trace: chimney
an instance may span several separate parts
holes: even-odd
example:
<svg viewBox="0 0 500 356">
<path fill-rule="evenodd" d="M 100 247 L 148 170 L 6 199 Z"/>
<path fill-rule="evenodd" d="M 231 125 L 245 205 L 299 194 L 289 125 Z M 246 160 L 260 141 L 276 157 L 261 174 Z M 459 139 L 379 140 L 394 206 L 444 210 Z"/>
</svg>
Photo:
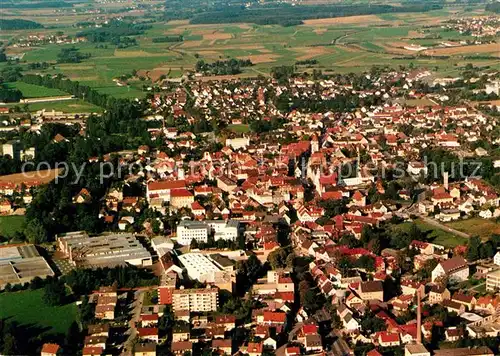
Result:
<svg viewBox="0 0 500 356">
<path fill-rule="evenodd" d="M 443 174 L 443 179 L 444 187 L 447 191 L 449 187 L 448 186 L 449 174 L 450 173 L 446 172 L 441 173 Z"/>
<path fill-rule="evenodd" d="M 422 344 L 421 329 L 421 303 L 420 288 L 418 288 L 417 291 L 417 344 Z"/>
</svg>

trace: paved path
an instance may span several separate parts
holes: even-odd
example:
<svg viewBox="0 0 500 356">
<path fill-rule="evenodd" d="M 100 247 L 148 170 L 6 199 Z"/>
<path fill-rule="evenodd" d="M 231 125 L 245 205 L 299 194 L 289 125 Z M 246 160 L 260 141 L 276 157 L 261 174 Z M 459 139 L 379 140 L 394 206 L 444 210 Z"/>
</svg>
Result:
<svg viewBox="0 0 500 356">
<path fill-rule="evenodd" d="M 470 235 L 465 233 L 449 227 L 433 219 L 424 216 L 420 216 L 423 221 L 427 223 L 444 231 L 449 232 L 457 236 L 465 238 L 470 238 L 471 236 Z"/>
</svg>

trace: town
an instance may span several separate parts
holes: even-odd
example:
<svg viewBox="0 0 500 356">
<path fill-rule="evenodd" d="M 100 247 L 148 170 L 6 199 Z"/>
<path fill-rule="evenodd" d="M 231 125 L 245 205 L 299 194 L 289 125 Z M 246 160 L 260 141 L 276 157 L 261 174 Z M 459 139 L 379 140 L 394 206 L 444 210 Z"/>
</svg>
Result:
<svg viewBox="0 0 500 356">
<path fill-rule="evenodd" d="M 498 120 L 499 73 L 487 75 L 474 68 L 475 86 L 465 94 L 452 88 L 468 87 L 462 78 L 445 86 L 431 83 L 428 70 L 375 68 L 363 75 L 293 75 L 283 67 L 271 78 L 206 81 L 194 77 L 185 83 L 165 82 L 162 88 L 114 116 L 112 107 L 105 114 L 82 113 L 70 115 L 47 108 L 31 115 L 5 107 L 0 184 L 2 226 L 15 217 L 26 216 L 25 228 L 6 238 L 0 249 L 0 298 L 38 292 L 47 308 L 71 307 L 76 316 L 62 335 L 33 337 L 21 344 L 22 326 L 2 327 L 3 354 L 160 355 L 329 355 L 482 356 L 498 354 L 500 325 L 500 230 L 496 222 L 500 215 L 499 178 L 500 159 L 495 158 L 500 139 Z M 65 160 L 77 168 L 73 173 L 55 169 Z M 133 125 L 123 117 L 134 110 L 140 114 Z M 66 81 L 54 77 L 43 79 L 53 87 Z M 25 76 L 32 84 L 42 79 Z M 480 95 L 482 104 L 471 104 Z"/>
</svg>

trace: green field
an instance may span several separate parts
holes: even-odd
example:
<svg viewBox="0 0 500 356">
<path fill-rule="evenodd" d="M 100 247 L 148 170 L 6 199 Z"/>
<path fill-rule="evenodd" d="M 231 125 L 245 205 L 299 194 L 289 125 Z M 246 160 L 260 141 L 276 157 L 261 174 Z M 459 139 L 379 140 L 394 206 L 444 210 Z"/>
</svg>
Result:
<svg viewBox="0 0 500 356">
<path fill-rule="evenodd" d="M 27 325 L 31 324 L 45 329 L 44 333 L 51 334 L 59 333 L 64 334 L 75 319 L 77 314 L 77 308 L 75 304 L 69 304 L 62 306 L 55 306 L 57 307 L 48 306 L 42 301 L 43 289 L 38 290 L 4 293 L 0 294 L 0 318 L 7 318 L 15 321 L 22 325 Z"/>
<path fill-rule="evenodd" d="M 488 220 L 477 217 L 478 218 L 474 218 L 447 223 L 446 225 L 457 230 L 467 233 L 471 235 L 477 235 L 484 239 L 488 238 L 493 234 L 500 234 L 500 225 L 493 220 Z"/>
<path fill-rule="evenodd" d="M 0 236 L 10 238 L 14 237 L 15 233 L 23 231 L 23 225 L 25 220 L 25 216 L 0 216 Z"/>
<path fill-rule="evenodd" d="M 24 98 L 50 97 L 57 96 L 64 96 L 69 94 L 57 89 L 44 87 L 26 83 L 22 82 L 12 82 L 7 84 L 7 88 L 17 89 L 22 92 Z"/>
<path fill-rule="evenodd" d="M 236 133 L 246 133 L 250 131 L 249 125 L 245 124 L 229 124 L 227 128 L 231 131 L 235 132 Z"/>
<path fill-rule="evenodd" d="M 453 248 L 459 245 L 463 245 L 467 244 L 468 239 L 466 238 L 460 237 L 430 225 L 421 220 L 418 219 L 413 222 L 406 222 L 398 225 L 394 228 L 398 229 L 402 229 L 404 231 L 408 231 L 412 223 L 415 223 L 423 233 L 422 238 L 430 242 L 449 248 Z"/>
<path fill-rule="evenodd" d="M 71 99 L 73 100 L 54 101 L 42 102 L 26 104 L 22 104 L 18 103 L 5 105 L 11 107 L 18 106 L 22 108 L 27 107 L 30 112 L 34 112 L 45 109 L 51 111 L 51 110 L 60 111 L 67 113 L 99 113 L 103 111 L 103 108 L 99 107 L 87 102 L 80 99 Z"/>
</svg>

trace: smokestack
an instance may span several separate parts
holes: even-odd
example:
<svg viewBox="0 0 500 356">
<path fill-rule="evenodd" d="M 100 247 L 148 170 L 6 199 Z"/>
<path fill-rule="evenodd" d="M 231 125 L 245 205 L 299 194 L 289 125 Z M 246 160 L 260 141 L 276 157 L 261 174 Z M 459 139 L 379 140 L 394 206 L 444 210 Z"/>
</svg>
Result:
<svg viewBox="0 0 500 356">
<path fill-rule="evenodd" d="M 418 288 L 417 291 L 417 344 L 422 344 L 421 329 L 421 303 L 420 288 Z"/>
<path fill-rule="evenodd" d="M 443 172 L 443 177 L 444 187 L 447 191 L 448 190 L 448 186 L 449 174 L 448 172 Z"/>
</svg>

